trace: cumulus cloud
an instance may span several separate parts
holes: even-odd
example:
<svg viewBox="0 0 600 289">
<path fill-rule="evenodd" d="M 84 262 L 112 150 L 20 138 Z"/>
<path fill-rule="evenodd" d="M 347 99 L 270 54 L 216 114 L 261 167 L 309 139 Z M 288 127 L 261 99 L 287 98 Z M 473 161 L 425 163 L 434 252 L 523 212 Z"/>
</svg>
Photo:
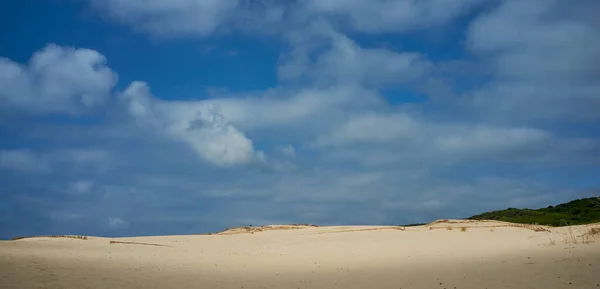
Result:
<svg viewBox="0 0 600 289">
<path fill-rule="evenodd" d="M 189 0 L 165 2 L 158 0 L 147 1 L 139 0 L 89 0 L 95 8 L 115 21 L 126 24 L 137 30 L 160 36 L 209 36 L 220 29 L 227 30 L 236 29 L 255 32 L 263 32 L 278 29 L 277 33 L 285 33 L 288 28 L 296 28 L 322 18 L 356 31 L 372 33 L 389 32 L 403 32 L 415 29 L 422 29 L 442 25 L 471 11 L 485 2 L 481 0 L 431 1 L 397 0 L 351 0 L 347 1 L 331 0 L 281 1 L 223 0 Z"/>
<path fill-rule="evenodd" d="M 492 71 L 493 79 L 478 90 L 469 94 L 473 110 L 482 112 L 498 119 L 510 114 L 510 120 L 524 121 L 529 119 L 538 120 L 598 120 L 600 106 L 600 84 L 600 68 L 596 64 L 600 59 L 600 36 L 597 32 L 600 26 L 596 18 L 583 12 L 583 8 L 592 11 L 600 9 L 598 1 L 581 1 L 576 5 L 561 1 L 515 1 L 507 0 L 489 12 L 481 15 L 471 23 L 467 33 L 468 48 Z"/>
<path fill-rule="evenodd" d="M 445 129 L 446 135 L 438 135 L 434 141 L 434 145 L 443 151 L 455 154 L 459 153 L 466 154 L 488 153 L 499 154 L 506 150 L 512 150 L 524 148 L 536 149 L 545 144 L 549 144 L 552 140 L 551 134 L 540 129 L 530 128 L 512 127 L 508 128 L 502 127 L 495 127 L 476 125 L 465 125 L 454 128 Z"/>
<path fill-rule="evenodd" d="M 308 147 L 319 150 L 330 159 L 338 161 L 357 161 L 370 166 L 376 166 L 396 164 L 396 168 L 405 165 L 417 165 L 421 167 L 452 165 L 459 163 L 508 163 L 556 165 L 562 163 L 596 164 L 600 159 L 590 156 L 600 149 L 600 144 L 597 140 L 584 138 L 562 138 L 549 131 L 533 127 L 519 126 L 500 126 L 481 123 L 455 122 L 442 123 L 420 118 L 406 113 L 373 113 L 351 116 L 339 126 L 334 126 L 331 131 L 324 133 L 308 143 Z"/>
<path fill-rule="evenodd" d="M 363 109 L 381 106 L 382 102 L 380 96 L 373 91 L 359 86 L 349 85 L 345 86 L 335 85 L 328 87 L 308 87 L 297 89 L 287 89 L 283 88 L 267 91 L 261 94 L 244 97 L 232 96 L 215 100 L 209 100 L 203 103 L 215 105 L 226 118 L 238 126 L 248 129 L 279 128 L 292 128 L 299 129 L 299 125 L 318 130 L 318 126 L 324 126 L 327 119 L 351 110 Z"/>
<path fill-rule="evenodd" d="M 175 35 L 199 35 L 203 36 L 213 33 L 223 21 L 229 18 L 229 14 L 236 8 L 240 1 L 238 0 L 204 0 L 200 1 L 196 0 L 172 1 L 150 0 L 152 1 L 138 0 L 90 0 L 92 4 L 113 19 L 132 26 L 136 29 L 162 36 Z"/>
<path fill-rule="evenodd" d="M 369 113 L 352 117 L 339 127 L 335 128 L 334 131 L 319 137 L 309 146 L 316 147 L 340 146 L 356 144 L 357 143 L 375 143 L 395 141 L 403 138 L 410 139 L 419 133 L 421 124 L 410 116 L 403 114 L 395 114 L 387 115 L 379 113 Z"/>
<path fill-rule="evenodd" d="M 76 124 L 77 129 L 36 123 L 37 130 L 52 128 L 46 133 L 27 134 L 24 143 L 34 136 L 66 147 L 41 151 L 1 151 L 0 169 L 27 172 L 47 161 L 52 166 L 52 180 L 40 178 L 39 186 L 44 186 L 47 196 L 30 197 L 40 190 L 31 182 L 12 183 L 21 192 L 8 198 L 14 208 L 69 212 L 53 216 L 60 221 L 80 216 L 107 227 L 126 228 L 133 234 L 195 233 L 249 222 L 343 224 L 422 222 L 438 218 L 462 217 L 488 210 L 512 207 L 548 205 L 581 196 L 577 192 L 598 186 L 600 143 L 589 127 L 563 125 L 572 119 L 585 119 L 594 124 L 597 95 L 597 37 L 592 33 L 599 23 L 593 16 L 594 1 L 578 2 L 588 9 L 574 8 L 559 1 L 487 1 L 485 12 L 475 15 L 464 36 L 466 53 L 440 55 L 452 61 L 434 61 L 418 44 L 411 50 L 378 47 L 380 36 L 418 29 L 452 26 L 454 20 L 486 1 L 285 1 L 170 1 L 109 0 L 93 2 L 107 17 L 153 35 L 206 37 L 250 19 L 248 26 L 255 28 L 270 22 L 273 29 L 285 30 L 282 56 L 277 65 L 278 86 L 262 91 L 230 93 L 218 92 L 203 100 L 178 100 L 177 95 L 153 95 L 145 82 L 133 82 L 119 94 L 106 123 L 96 125 Z M 78 77 L 61 75 L 59 84 L 65 90 L 54 94 L 47 111 L 68 113 L 86 108 L 82 100 Z M 4 59 L 2 70 L 4 82 L 17 88 L 28 87 L 34 65 L 23 66 Z M 403 104 L 404 91 L 415 92 L 416 88 L 430 98 L 421 103 Z M 80 62 L 109 70 L 103 57 L 101 61 Z M 64 57 L 55 64 L 88 58 Z M 0 92 L 4 100 L 15 94 L 10 89 Z M 84 50 L 57 49 L 72 56 Z M 445 80 L 451 83 L 458 93 L 448 93 Z M 552 123 L 536 123 L 533 119 L 552 119 Z M 132 207 L 145 214 L 130 215 Z M 81 102 L 76 109 L 64 104 Z M 443 103 L 429 101 L 447 97 Z M 22 137 L 16 128 L 9 132 Z M 385 91 L 391 86 L 399 91 Z M 97 55 L 89 51 L 81 55 Z"/>
<path fill-rule="evenodd" d="M 402 0 L 325 0 L 310 0 L 305 2 L 306 8 L 309 12 L 319 15 L 329 16 L 340 21 L 358 31 L 374 33 L 383 32 L 402 32 L 415 29 L 429 28 L 447 23 L 452 20 L 468 12 L 484 2 L 480 0 L 468 0 L 446 1 L 442 0 L 426 1 Z"/>
<path fill-rule="evenodd" d="M 415 52 L 399 52 L 378 48 L 362 48 L 351 39 L 326 25 L 320 25 L 318 30 L 317 41 L 311 37 L 294 45 L 294 49 L 286 56 L 278 69 L 278 75 L 283 80 L 292 80 L 298 78 L 308 78 L 320 85 L 343 84 L 341 85 L 357 84 L 372 87 L 377 87 L 388 84 L 409 83 L 425 77 L 432 67 L 432 63 L 419 53 Z M 320 51 L 313 62 L 310 56 Z M 307 35 L 315 33 L 308 29 Z"/>
<path fill-rule="evenodd" d="M 34 113 L 64 113 L 75 114 L 105 104 L 109 98 L 117 77 L 115 73 L 108 67 L 106 58 L 98 52 L 88 49 L 78 49 L 50 44 L 34 54 L 27 65 L 23 65 L 4 58 L 0 58 L 0 106 L 6 106 Z"/>
<path fill-rule="evenodd" d="M 439 123 L 417 118 L 406 113 L 394 113 L 390 114 L 374 112 L 351 117 L 342 125 L 331 132 L 317 139 L 313 146 L 319 147 L 328 146 L 347 146 L 359 143 L 412 143 L 421 147 L 430 146 L 445 151 L 451 155 L 461 151 L 473 153 L 481 150 L 490 152 L 513 148 L 529 144 L 549 143 L 553 138 L 549 132 L 534 128 L 512 127 L 501 127 L 464 123 Z"/>
<path fill-rule="evenodd" d="M 127 102 L 129 113 L 141 124 L 167 137 L 184 142 L 192 147 L 200 158 L 223 167 L 250 163 L 260 159 L 261 154 L 254 149 L 252 141 L 227 121 L 215 106 L 201 102 L 193 103 L 172 103 L 160 101 L 152 96 L 147 85 L 141 82 L 134 82 L 121 94 L 121 98 Z"/>
</svg>

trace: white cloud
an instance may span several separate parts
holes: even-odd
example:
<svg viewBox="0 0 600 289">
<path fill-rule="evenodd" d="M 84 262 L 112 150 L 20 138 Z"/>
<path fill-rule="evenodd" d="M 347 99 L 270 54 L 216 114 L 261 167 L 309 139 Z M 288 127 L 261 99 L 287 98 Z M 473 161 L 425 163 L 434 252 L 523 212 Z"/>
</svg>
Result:
<svg viewBox="0 0 600 289">
<path fill-rule="evenodd" d="M 201 158 L 214 164 L 225 167 L 249 163 L 253 161 L 260 160 L 262 155 L 255 151 L 251 140 L 247 138 L 244 134 L 228 122 L 220 112 L 213 106 L 207 103 L 199 102 L 193 103 L 175 102 L 171 103 L 159 100 L 151 96 L 149 89 L 145 83 L 139 82 L 134 82 L 120 95 L 127 103 L 130 114 L 142 125 L 154 130 L 158 133 L 170 138 L 181 141 L 191 146 Z"/>
<path fill-rule="evenodd" d="M 596 17 L 586 14 L 584 10 L 597 11 L 600 7 L 598 1 L 579 1 L 576 6 L 572 2 L 558 1 L 519 1 L 509 0 L 503 2 L 491 12 L 483 14 L 471 23 L 467 35 L 468 48 L 492 71 L 492 80 L 477 91 L 468 94 L 472 101 L 468 109 L 485 114 L 487 118 L 491 118 L 521 121 L 530 119 L 595 120 L 600 116 L 597 112 L 600 105 L 600 87 L 598 83 L 600 52 L 600 36 L 597 32 L 600 27 Z"/>
<path fill-rule="evenodd" d="M 358 143 L 375 143 L 396 141 L 403 138 L 410 139 L 420 132 L 420 124 L 408 115 L 402 114 L 394 114 L 388 115 L 376 113 L 368 113 L 351 118 L 338 128 L 331 132 L 319 137 L 311 146 L 316 147 L 341 146 Z"/>
<path fill-rule="evenodd" d="M 484 154 L 493 154 L 497 155 L 507 151 L 511 151 L 529 148 L 539 148 L 552 143 L 552 136 L 548 132 L 538 129 L 532 128 L 510 127 L 496 127 L 480 125 L 459 125 L 461 126 L 446 128 L 437 128 L 446 131 L 438 133 L 434 140 L 434 146 L 442 151 L 452 155 L 461 154 L 471 155 Z"/>
<path fill-rule="evenodd" d="M 0 58 L 0 106 L 16 107 L 21 110 L 36 113 L 79 113 L 88 109 L 105 104 L 110 96 L 112 88 L 118 76 L 106 65 L 106 58 L 94 50 L 86 49 L 77 49 L 50 44 L 34 54 L 27 65 L 22 65 L 5 58 Z"/>
<path fill-rule="evenodd" d="M 354 145 L 358 143 L 410 143 L 422 148 L 426 146 L 444 151 L 453 154 L 461 151 L 474 153 L 479 150 L 490 151 L 508 149 L 533 143 L 547 143 L 553 138 L 548 132 L 533 128 L 509 127 L 499 127 L 466 123 L 438 123 L 419 119 L 406 113 L 380 113 L 373 112 L 349 117 L 345 123 L 331 132 L 327 133 L 316 140 L 313 146 L 317 147 Z"/>
<path fill-rule="evenodd" d="M 490 209 L 499 209 L 509 206 L 534 206 L 564 201 L 585 186 L 597 186 L 600 144 L 584 127 L 565 132 L 564 127 L 532 123 L 522 119 L 552 116 L 563 122 L 565 115 L 593 117 L 596 70 L 592 60 L 597 56 L 591 27 L 596 23 L 554 2 L 494 1 L 490 13 L 479 15 L 467 31 L 468 48 L 475 58 L 471 72 L 456 72 L 460 77 L 486 71 L 489 82 L 448 101 L 451 105 L 442 107 L 433 102 L 413 104 L 391 104 L 381 95 L 382 87 L 393 85 L 401 89 L 423 88 L 431 99 L 444 88 L 434 77 L 443 66 L 428 60 L 425 53 L 369 47 L 338 31 L 356 30 L 369 33 L 404 31 L 446 24 L 475 6 L 477 1 L 353 1 L 296 1 L 294 15 L 280 6 L 270 12 L 276 28 L 286 30 L 285 40 L 292 48 L 279 62 L 280 86 L 265 91 L 233 94 L 218 92 L 206 101 L 168 100 L 152 96 L 146 83 L 134 82 L 118 96 L 126 112 L 138 124 L 128 123 L 116 113 L 108 113 L 107 124 L 94 125 L 78 124 L 80 129 L 67 132 L 66 125 L 35 124 L 38 130 L 50 129 L 44 134 L 26 134 L 29 138 L 67 144 L 86 142 L 77 149 L 67 148 L 0 158 L 0 166 L 27 171 L 39 160 L 51 163 L 57 178 L 39 183 L 60 191 L 89 192 L 59 204 L 51 198 L 39 197 L 34 208 L 81 208 L 87 218 L 108 220 L 108 227 L 132 226 L 131 232 L 152 221 L 149 231 L 170 230 L 181 224 L 191 231 L 203 223 L 220 224 L 250 220 L 258 222 L 314 222 L 323 224 L 400 222 L 409 219 L 428 221 L 437 217 L 462 217 Z M 231 26 L 233 15 L 242 15 L 243 22 L 272 8 L 274 1 L 235 2 L 201 2 L 114 1 L 95 2 L 117 20 L 154 35 L 207 36 Z M 15 75 L 12 62 L 4 62 L 5 75 Z M 125 215 L 133 206 L 145 213 L 135 217 Z M 13 182 L 12 187 L 25 188 L 30 184 Z M 68 219 L 76 215 L 55 215 L 56 219 Z M 570 41 L 579 43 L 569 55 Z M 281 15 L 295 16 L 283 24 Z M 277 154 L 266 153 L 258 149 L 276 150 Z M 313 149 L 298 149 L 307 144 Z M 201 20 L 194 17 L 211 14 Z M 448 68 L 441 74 L 453 74 Z M 205 162 L 195 160 L 194 153 Z M 215 170 L 214 165 L 228 168 Z M 395 100 L 402 101 L 400 92 Z"/>
<path fill-rule="evenodd" d="M 284 90 L 286 89 L 268 91 L 262 95 L 252 97 L 238 98 L 230 97 L 198 103 L 215 105 L 226 118 L 237 125 L 248 129 L 293 127 L 298 125 L 309 126 L 313 129 L 315 120 L 319 126 L 325 124 L 321 121 L 349 110 L 363 109 L 382 105 L 380 97 L 372 91 L 359 87 L 351 86 L 335 86 L 324 88 L 307 88 L 296 90 Z M 188 103 L 188 106 L 193 106 L 193 103 Z"/>
<path fill-rule="evenodd" d="M 463 15 L 484 2 L 480 0 L 457 0 L 453 1 L 439 0 L 424 1 L 404 0 L 307 0 L 305 5 L 309 13 L 340 18 L 344 23 L 349 25 L 354 29 L 359 31 L 373 33 L 406 31 L 414 29 L 430 28 L 431 27 L 445 24 L 458 17 Z"/>
<path fill-rule="evenodd" d="M 435 122 L 399 112 L 393 113 L 372 113 L 349 116 L 346 121 L 319 136 L 313 141 L 308 142 L 308 147 L 315 149 L 329 159 L 338 162 L 352 162 L 357 161 L 370 166 L 394 165 L 398 167 L 413 165 L 426 168 L 433 166 L 453 165 L 459 163 L 485 163 L 558 164 L 562 162 L 579 163 L 598 163 L 600 159 L 588 157 L 600 148 L 600 142 L 584 138 L 561 138 L 548 131 L 533 127 L 488 125 L 481 123 L 458 122 L 446 123 Z"/>
<path fill-rule="evenodd" d="M 266 159 L 263 152 L 255 150 L 251 140 L 242 131 L 271 130 L 285 130 L 291 133 L 297 133 L 304 130 L 311 133 L 325 129 L 337 118 L 350 110 L 363 109 L 381 104 L 378 95 L 358 87 L 347 87 L 337 86 L 319 89 L 291 90 L 270 90 L 261 95 L 238 97 L 234 96 L 198 101 L 163 101 L 151 95 L 145 83 L 134 82 L 120 95 L 129 112 L 139 124 L 169 138 L 184 142 L 192 147 L 201 158 L 221 166 L 232 166 L 254 162 L 265 163 Z M 289 167 L 289 164 L 276 164 L 272 161 L 271 165 Z"/>
<path fill-rule="evenodd" d="M 378 48 L 362 48 L 348 37 L 333 30 L 327 25 L 314 26 L 318 31 L 314 32 L 309 28 L 305 33 L 308 38 L 295 43 L 294 49 L 286 56 L 278 69 L 278 75 L 283 80 L 292 80 L 296 78 L 308 78 L 320 85 L 330 85 L 334 84 L 349 85 L 361 85 L 378 87 L 387 84 L 409 83 L 425 76 L 433 68 L 431 63 L 420 53 L 412 52 L 399 52 Z M 318 51 L 321 51 L 313 62 L 310 57 Z"/>
<path fill-rule="evenodd" d="M 230 18 L 230 15 L 239 4 L 240 0 L 181 0 L 177 1 L 147 0 L 90 0 L 97 8 L 104 12 L 110 17 L 118 21 L 132 26 L 136 29 L 162 36 L 185 35 L 199 35 L 203 36 L 211 34 L 220 26 L 222 22 Z"/>
<path fill-rule="evenodd" d="M 11 170 L 20 172 L 24 173 L 35 174 L 42 174 L 51 172 L 51 167 L 47 161 L 43 158 L 30 150 L 21 149 L 19 150 L 0 150 L 0 169 Z"/>
<path fill-rule="evenodd" d="M 263 32 L 277 30 L 278 33 L 286 33 L 291 29 L 304 26 L 316 19 L 325 19 L 332 22 L 337 22 L 354 30 L 370 33 L 391 32 L 403 32 L 415 29 L 420 29 L 443 25 L 458 17 L 462 16 L 486 1 L 480 0 L 461 0 L 449 1 L 441 0 L 425 1 L 403 0 L 342 0 L 274 1 L 230 0 L 188 0 L 170 1 L 152 0 L 148 1 L 138 0 L 88 0 L 100 11 L 115 21 L 126 24 L 137 30 L 164 37 L 188 35 L 204 37 L 221 30 L 239 29 L 244 31 Z"/>
</svg>

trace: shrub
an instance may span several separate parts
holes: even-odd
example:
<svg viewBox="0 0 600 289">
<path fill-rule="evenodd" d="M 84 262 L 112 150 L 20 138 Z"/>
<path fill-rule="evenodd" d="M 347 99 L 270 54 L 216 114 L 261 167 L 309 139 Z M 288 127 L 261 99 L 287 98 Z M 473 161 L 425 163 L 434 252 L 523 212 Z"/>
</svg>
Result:
<svg viewBox="0 0 600 289">
<path fill-rule="evenodd" d="M 545 208 L 537 209 L 521 209 L 511 208 L 503 210 L 488 212 L 467 218 L 471 220 L 496 220 L 514 223 L 531 224 L 535 223 L 540 224 L 545 224 L 551 226 L 556 226 L 579 225 L 600 222 L 600 198 L 587 198 L 572 201 L 554 206 L 549 206 Z"/>
</svg>

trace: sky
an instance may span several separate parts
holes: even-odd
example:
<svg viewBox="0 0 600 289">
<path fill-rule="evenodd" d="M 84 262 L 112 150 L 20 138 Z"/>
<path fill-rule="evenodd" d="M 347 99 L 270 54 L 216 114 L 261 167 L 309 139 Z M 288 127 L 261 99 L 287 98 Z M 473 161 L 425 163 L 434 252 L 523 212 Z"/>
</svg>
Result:
<svg viewBox="0 0 600 289">
<path fill-rule="evenodd" d="M 0 238 L 31 235 L 64 234 L 115 236 L 193 234 L 217 231 L 232 226 L 301 223 L 325 225 L 392 225 L 427 222 L 442 218 L 460 218 L 509 207 L 545 207 L 569 200 L 600 195 L 600 35 L 599 2 L 594 0 L 561 1 L 557 0 L 263 0 L 25 0 L 0 2 Z"/>
</svg>

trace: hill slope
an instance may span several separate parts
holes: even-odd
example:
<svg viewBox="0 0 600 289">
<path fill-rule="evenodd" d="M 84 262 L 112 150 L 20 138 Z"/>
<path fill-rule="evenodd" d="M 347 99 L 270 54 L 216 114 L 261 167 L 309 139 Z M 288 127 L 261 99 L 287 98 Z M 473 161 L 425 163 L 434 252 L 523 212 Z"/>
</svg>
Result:
<svg viewBox="0 0 600 289">
<path fill-rule="evenodd" d="M 575 200 L 557 205 L 539 209 L 522 209 L 510 208 L 503 210 L 488 212 L 466 218 L 472 220 L 496 220 L 517 223 L 523 223 L 555 226 L 574 225 L 586 224 L 600 222 L 600 198 L 595 197 Z"/>
</svg>

